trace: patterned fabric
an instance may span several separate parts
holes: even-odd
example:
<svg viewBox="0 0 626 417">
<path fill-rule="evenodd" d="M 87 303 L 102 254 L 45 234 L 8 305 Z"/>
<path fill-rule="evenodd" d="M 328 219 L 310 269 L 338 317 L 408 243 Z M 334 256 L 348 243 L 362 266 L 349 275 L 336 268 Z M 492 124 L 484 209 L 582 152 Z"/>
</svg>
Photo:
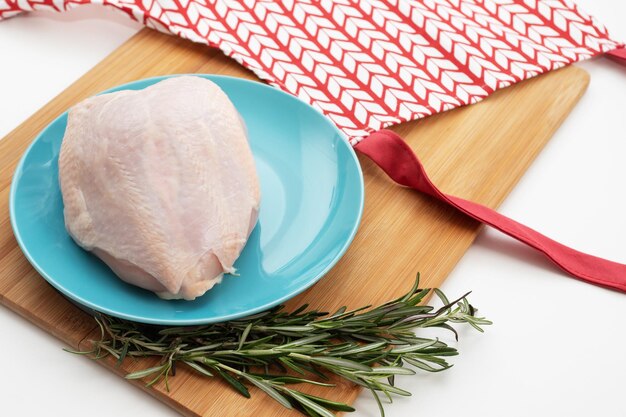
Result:
<svg viewBox="0 0 626 417">
<path fill-rule="evenodd" d="M 443 193 L 429 180 L 421 164 L 408 145 L 396 134 L 383 128 L 390 125 L 419 118 L 478 101 L 496 90 L 537 75 L 603 53 L 611 53 L 613 58 L 626 62 L 624 45 L 611 40 L 603 27 L 591 17 L 583 13 L 569 0 L 241 0 L 0 0 L 0 19 L 31 10 L 65 10 L 80 4 L 97 3 L 118 9 L 150 27 L 218 48 L 271 84 L 308 102 L 328 116 L 346 134 L 356 150 L 372 159 L 397 182 L 437 198 L 468 216 L 494 227 L 543 253 L 565 271 L 587 282 L 626 292 L 626 266 L 576 251 L 484 206 Z"/>
<path fill-rule="evenodd" d="M 97 3 L 116 8 L 150 27 L 218 48 L 267 82 L 308 102 L 328 116 L 355 144 L 370 133 L 391 125 L 420 118 L 480 100 L 496 90 L 537 75 L 624 46 L 609 38 L 605 28 L 594 19 L 581 11 L 569 0 L 359 0 L 287 0 L 275 1 L 253 0 L 236 1 L 220 0 L 0 0 L 0 19 L 31 10 L 65 10 L 84 3 Z"/>
</svg>

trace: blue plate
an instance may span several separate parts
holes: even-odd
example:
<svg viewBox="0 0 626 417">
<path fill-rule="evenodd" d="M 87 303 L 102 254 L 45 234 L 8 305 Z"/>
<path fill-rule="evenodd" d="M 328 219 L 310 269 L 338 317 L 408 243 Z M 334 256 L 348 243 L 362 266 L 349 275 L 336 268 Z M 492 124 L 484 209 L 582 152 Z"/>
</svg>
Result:
<svg viewBox="0 0 626 417">
<path fill-rule="evenodd" d="M 242 317 L 274 306 L 300 293 L 318 281 L 344 254 L 356 233 L 362 213 L 364 194 L 362 173 L 354 152 L 343 136 L 326 117 L 305 103 L 285 93 L 260 83 L 225 76 L 198 75 L 214 81 L 226 92 L 245 120 L 261 186 L 262 198 L 259 221 L 235 266 L 240 276 L 225 276 L 224 282 L 194 301 L 166 301 L 149 292 L 123 282 L 101 261 L 75 244 L 65 230 L 62 200 L 58 183 L 58 156 L 67 121 L 66 112 L 44 129 L 31 145 L 18 165 L 11 188 L 10 211 L 13 229 L 19 245 L 30 262 L 45 279 L 67 297 L 88 308 L 129 320 L 160 325 L 186 325 L 218 322 Z M 129 83 L 106 91 L 129 89 L 140 90 L 168 77 L 157 77 Z"/>
</svg>

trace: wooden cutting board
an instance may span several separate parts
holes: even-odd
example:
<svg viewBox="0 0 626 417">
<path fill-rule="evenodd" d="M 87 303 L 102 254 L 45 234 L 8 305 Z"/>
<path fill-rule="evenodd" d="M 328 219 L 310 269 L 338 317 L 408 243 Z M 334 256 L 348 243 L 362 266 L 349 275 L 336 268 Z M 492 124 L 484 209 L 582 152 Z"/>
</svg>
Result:
<svg viewBox="0 0 626 417">
<path fill-rule="evenodd" d="M 579 99 L 588 84 L 588 75 L 581 69 L 570 67 L 537 78 L 496 93 L 481 103 L 395 128 L 417 152 L 434 182 L 447 192 L 494 207 L 500 204 Z M 471 244 L 479 231 L 480 225 L 430 198 L 395 185 L 369 160 L 361 158 L 365 178 L 366 200 L 362 223 L 356 238 L 345 256 L 327 276 L 309 290 L 290 302 L 291 306 L 305 302 L 315 307 L 332 310 L 344 304 L 352 307 L 382 302 L 402 293 L 409 287 L 418 271 L 422 272 L 424 286 L 439 286 Z M 216 73 L 254 79 L 254 75 L 226 58 L 218 51 L 146 29 L 141 31 L 8 135 L 0 144 L 0 302 L 72 347 L 85 346 L 89 339 L 97 337 L 93 320 L 61 296 L 34 271 L 20 251 L 11 231 L 8 206 L 10 181 L 16 165 L 28 145 L 51 120 L 77 102 L 100 91 L 122 83 L 151 76 L 176 73 Z M 183 368 L 172 380 L 170 393 L 162 385 L 145 391 L 187 416 L 295 416 L 258 392 L 249 400 L 244 399 L 217 381 L 202 379 Z M 359 389 L 343 383 L 338 389 L 321 389 L 316 392 L 350 404 L 356 397 Z M 137 364 L 116 369 L 108 362 L 100 362 L 121 375 L 135 368 Z"/>
</svg>

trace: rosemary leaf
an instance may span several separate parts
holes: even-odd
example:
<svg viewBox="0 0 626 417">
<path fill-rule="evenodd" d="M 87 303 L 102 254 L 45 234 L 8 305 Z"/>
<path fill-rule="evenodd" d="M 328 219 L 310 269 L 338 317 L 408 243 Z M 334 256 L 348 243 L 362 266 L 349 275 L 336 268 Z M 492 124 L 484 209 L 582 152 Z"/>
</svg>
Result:
<svg viewBox="0 0 626 417">
<path fill-rule="evenodd" d="M 303 405 L 317 413 L 319 415 L 325 417 L 335 417 L 333 413 L 329 410 L 301 393 L 294 390 L 288 390 L 290 396 Z"/>
<path fill-rule="evenodd" d="M 214 375 L 205 368 L 195 362 L 191 361 L 183 361 L 183 363 L 184 363 L 201 374 L 207 377 L 213 377 Z"/>
<path fill-rule="evenodd" d="M 321 405 L 330 410 L 337 411 L 348 412 L 352 412 L 356 410 L 354 408 L 343 403 L 332 401 L 327 399 L 304 393 L 299 393 L 303 396 Z"/>
<path fill-rule="evenodd" d="M 240 339 L 238 349 L 241 350 L 252 328 L 253 324 L 251 321 L 246 327 L 242 333 L 240 337 Z"/>
<path fill-rule="evenodd" d="M 246 374 L 242 374 L 243 377 L 258 388 L 265 392 L 265 393 L 285 407 L 291 409 L 291 403 L 282 395 L 267 382 L 260 378 L 256 377 Z"/>
<path fill-rule="evenodd" d="M 119 367 L 123 362 L 127 355 L 130 344 L 131 343 L 127 340 L 124 344 L 122 350 L 116 363 L 116 367 Z"/>
<path fill-rule="evenodd" d="M 356 370 L 361 371 L 370 371 L 373 369 L 371 367 L 358 362 L 346 359 L 326 356 L 322 356 L 318 357 L 314 357 L 310 358 L 310 361 L 316 364 L 324 365 L 329 366 L 327 365 L 335 366 L 343 368 Z"/>
<path fill-rule="evenodd" d="M 131 379 L 129 380 L 137 379 L 141 379 L 147 376 L 157 373 L 161 373 L 163 370 L 163 365 L 158 365 L 160 366 L 157 366 L 138 371 L 126 375 L 126 379 Z"/>
<path fill-rule="evenodd" d="M 227 373 L 218 368 L 215 369 L 221 377 L 237 391 L 242 395 L 247 398 L 251 397 L 249 392 L 245 385 L 244 385 L 239 381 Z"/>
<path fill-rule="evenodd" d="M 395 375 L 414 375 L 417 373 L 413 370 L 408 368 L 399 367 L 383 366 L 378 366 L 380 367 L 375 367 L 371 369 L 371 371 L 364 373 L 370 375 L 385 375 L 385 377 Z"/>
</svg>

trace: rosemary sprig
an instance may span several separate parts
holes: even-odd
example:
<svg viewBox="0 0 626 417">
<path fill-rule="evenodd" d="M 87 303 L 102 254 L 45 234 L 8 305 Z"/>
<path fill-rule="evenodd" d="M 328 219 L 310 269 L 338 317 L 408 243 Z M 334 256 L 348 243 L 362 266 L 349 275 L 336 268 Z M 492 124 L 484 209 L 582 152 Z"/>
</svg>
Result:
<svg viewBox="0 0 626 417">
<path fill-rule="evenodd" d="M 331 374 L 369 389 L 379 405 L 380 413 L 384 416 L 381 394 L 391 403 L 393 395 L 408 396 L 412 394 L 395 385 L 395 375 L 415 375 L 415 368 L 430 372 L 438 372 L 452 367 L 445 358 L 459 354 L 456 349 L 437 339 L 418 337 L 414 329 L 434 327 L 452 331 L 458 340 L 458 334 L 449 323 L 466 323 L 482 332 L 481 326 L 492 324 L 488 320 L 475 316 L 476 311 L 467 300 L 467 294 L 450 302 L 440 290 L 433 290 L 444 305 L 439 308 L 420 304 L 432 290 L 419 288 L 419 273 L 413 287 L 403 296 L 376 307 L 367 306 L 353 310 L 343 307 L 332 314 L 311 310 L 305 305 L 292 312 L 286 312 L 282 306 L 238 320 L 202 326 L 167 328 L 143 325 L 103 315 L 95 318 L 101 330 L 101 340 L 93 341 L 92 349 L 75 353 L 91 355 L 95 360 L 112 355 L 120 366 L 127 358 L 151 357 L 160 359 L 158 365 L 128 374 L 127 379 L 147 379 L 147 386 L 163 381 L 169 391 L 168 377 L 175 375 L 177 364 L 184 364 L 206 377 L 220 377 L 244 397 L 250 398 L 249 386 L 255 386 L 285 407 L 295 409 L 311 417 L 333 417 L 335 411 L 354 412 L 352 406 L 308 394 L 293 388 L 293 384 L 333 385 L 325 382 Z"/>
</svg>

